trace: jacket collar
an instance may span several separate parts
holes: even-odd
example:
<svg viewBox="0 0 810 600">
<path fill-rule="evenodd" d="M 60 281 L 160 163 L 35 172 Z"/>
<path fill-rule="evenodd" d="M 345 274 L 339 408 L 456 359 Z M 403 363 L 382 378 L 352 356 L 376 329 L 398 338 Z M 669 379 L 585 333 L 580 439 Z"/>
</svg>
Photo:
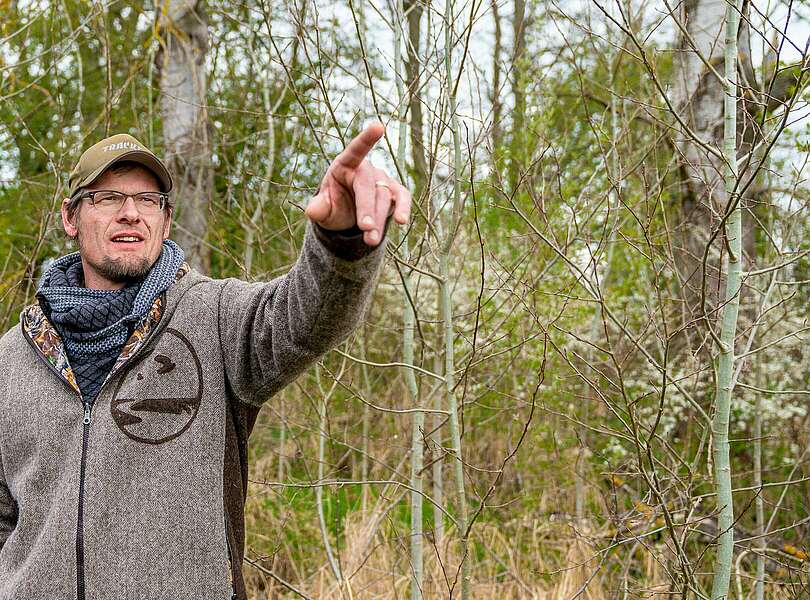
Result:
<svg viewBox="0 0 810 600">
<path fill-rule="evenodd" d="M 38 302 L 25 307 L 19 317 L 23 334 L 30 342 L 41 358 L 72 388 L 81 395 L 81 392 L 69 362 L 64 342 L 54 326 L 46 316 Z M 166 297 L 190 271 L 189 263 L 183 262 L 177 272 L 174 285 L 166 292 L 156 298 L 147 315 L 133 332 L 123 347 L 119 356 L 104 383 L 125 364 L 146 342 L 161 320 L 167 304 Z"/>
</svg>

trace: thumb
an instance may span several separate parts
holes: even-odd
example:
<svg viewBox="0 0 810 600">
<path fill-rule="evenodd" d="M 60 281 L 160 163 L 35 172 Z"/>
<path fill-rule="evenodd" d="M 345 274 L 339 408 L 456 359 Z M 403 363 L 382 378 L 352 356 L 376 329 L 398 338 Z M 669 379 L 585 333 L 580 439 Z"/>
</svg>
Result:
<svg viewBox="0 0 810 600">
<path fill-rule="evenodd" d="M 332 206 L 326 193 L 320 192 L 311 199 L 305 210 L 305 215 L 315 222 L 322 222 L 326 220 L 331 216 Z"/>
</svg>

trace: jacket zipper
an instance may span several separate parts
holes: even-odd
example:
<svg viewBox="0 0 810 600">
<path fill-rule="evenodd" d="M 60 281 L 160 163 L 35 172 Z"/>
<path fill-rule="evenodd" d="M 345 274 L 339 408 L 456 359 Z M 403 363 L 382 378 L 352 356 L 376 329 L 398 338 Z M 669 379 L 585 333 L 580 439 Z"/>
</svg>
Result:
<svg viewBox="0 0 810 600">
<path fill-rule="evenodd" d="M 85 402 L 80 393 L 84 408 L 83 426 L 82 449 L 80 465 L 80 473 L 77 530 L 76 539 L 77 579 L 77 600 L 85 600 L 85 593 L 84 530 L 84 487 L 86 468 L 86 458 L 92 411 L 95 400 L 99 397 L 105 386 L 115 372 L 111 371 L 96 394 L 93 403 Z M 135 357 L 140 351 L 135 353 L 131 358 Z"/>
<path fill-rule="evenodd" d="M 77 600 L 85 600 L 84 561 L 83 516 L 84 502 L 84 484 L 86 465 L 86 455 L 88 442 L 89 428 L 91 418 L 92 404 L 84 401 L 83 434 L 80 473 L 78 513 L 76 544 L 77 572 Z"/>
<path fill-rule="evenodd" d="M 77 530 L 76 537 L 77 581 L 77 600 L 85 600 L 84 548 L 83 525 L 84 493 L 84 483 L 86 468 L 86 456 L 93 404 L 85 401 L 80 390 L 76 390 L 62 375 L 41 353 L 39 349 L 23 327 L 24 337 L 34 349 L 36 355 L 40 357 L 45 363 L 70 390 L 77 394 L 84 407 L 82 442 L 82 449 L 80 465 L 80 473 Z M 104 381 L 96 394 L 97 399 L 106 385 L 121 368 L 141 353 L 160 328 L 160 321 L 156 324 L 152 331 L 135 353 L 131 356 L 117 369 L 113 368 Z M 228 544 L 228 555 L 230 559 L 230 548 Z"/>
</svg>

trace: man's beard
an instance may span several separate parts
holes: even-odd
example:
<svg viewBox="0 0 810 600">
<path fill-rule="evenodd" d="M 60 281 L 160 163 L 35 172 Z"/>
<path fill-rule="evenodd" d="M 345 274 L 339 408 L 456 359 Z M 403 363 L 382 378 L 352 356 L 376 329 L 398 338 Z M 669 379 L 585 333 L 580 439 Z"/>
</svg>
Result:
<svg viewBox="0 0 810 600">
<path fill-rule="evenodd" d="M 100 275 L 112 282 L 116 283 L 129 284 L 137 282 L 144 278 L 149 272 L 152 266 L 147 257 L 133 257 L 132 261 L 121 260 L 117 260 L 105 255 L 100 263 L 88 261 L 88 264 Z M 78 234 L 76 240 L 78 244 L 80 253 L 84 256 L 81 238 Z"/>
</svg>

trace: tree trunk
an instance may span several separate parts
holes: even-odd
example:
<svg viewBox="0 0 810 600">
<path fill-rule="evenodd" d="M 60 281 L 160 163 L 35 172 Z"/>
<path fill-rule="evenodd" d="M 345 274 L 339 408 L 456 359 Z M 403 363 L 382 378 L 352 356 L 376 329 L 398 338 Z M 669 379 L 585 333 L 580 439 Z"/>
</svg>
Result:
<svg viewBox="0 0 810 600">
<path fill-rule="evenodd" d="M 502 47 L 502 40 L 499 11 L 498 6 L 498 0 L 491 0 L 490 6 L 492 11 L 494 27 L 493 65 L 492 94 L 490 100 L 492 104 L 492 144 L 493 152 L 497 153 L 501 143 L 502 135 L 502 127 L 501 123 L 502 113 L 502 103 L 500 97 L 502 92 L 501 87 L 501 67 L 500 58 Z"/>
<path fill-rule="evenodd" d="M 461 423 L 455 388 L 454 324 L 452 306 L 450 272 L 451 252 L 459 223 L 463 214 L 463 200 L 461 194 L 461 135 L 453 76 L 451 30 L 454 7 L 453 0 L 446 0 L 444 25 L 445 65 L 449 111 L 453 144 L 452 207 L 447 219 L 447 227 L 439 229 L 444 231 L 439 258 L 441 282 L 440 286 L 441 310 L 441 320 L 444 333 L 444 348 L 445 364 L 444 369 L 445 391 L 453 453 L 457 497 L 456 522 L 461 544 L 460 557 L 461 600 L 470 600 L 470 562 L 467 525 L 468 521 L 468 510 L 464 476 L 464 465 L 461 441 Z M 441 222 L 444 215 L 436 214 L 437 221 Z"/>
<path fill-rule="evenodd" d="M 403 4 L 408 23 L 408 34 L 405 66 L 408 90 L 408 110 L 410 114 L 410 125 L 411 151 L 413 163 L 412 175 L 414 180 L 413 195 L 417 199 L 424 191 L 427 181 L 427 165 L 424 142 L 422 100 L 420 90 L 420 77 L 421 69 L 420 58 L 421 20 L 423 8 L 420 0 L 405 0 Z"/>
<path fill-rule="evenodd" d="M 764 536 L 765 532 L 764 505 L 762 483 L 763 485 L 762 470 L 762 408 L 761 404 L 762 394 L 757 392 L 755 401 L 754 418 L 754 446 L 753 453 L 754 485 L 757 490 L 755 501 L 755 517 L 756 523 L 754 533 L 757 538 L 755 544 L 760 551 L 757 556 L 754 600 L 764 600 L 765 560 L 765 551 L 768 545 Z M 757 374 L 761 373 L 760 361 L 757 359 Z M 762 388 L 761 381 L 757 381 L 757 386 Z"/>
<path fill-rule="evenodd" d="M 402 166 L 405 162 L 407 135 L 407 109 L 410 104 L 412 122 L 417 122 L 420 130 L 414 139 L 419 139 L 420 146 L 413 148 L 415 171 L 423 178 L 425 174 L 423 150 L 421 146 L 421 109 L 417 92 L 419 68 L 416 56 L 419 48 L 419 16 L 421 12 L 418 1 L 409 7 L 401 0 L 396 3 L 396 22 L 401 25 L 395 29 L 395 67 L 399 112 L 398 119 L 399 123 L 397 151 L 397 161 Z M 423 596 L 423 517 L 424 413 L 417 411 L 413 413 L 411 449 L 411 531 L 410 535 L 411 567 L 411 600 L 421 600 Z M 403 364 L 414 365 L 414 333 L 416 316 L 411 302 L 414 292 L 411 282 L 411 274 L 406 270 L 402 276 L 403 286 L 404 321 L 403 326 Z M 419 390 L 414 370 L 405 366 L 403 373 L 408 393 L 408 407 L 416 407 L 419 403 Z M 406 91 L 402 83 L 403 67 L 402 46 L 406 39 L 403 28 L 406 10 L 411 10 L 408 16 L 409 34 L 406 42 L 408 59 L 404 66 L 409 86 L 409 102 L 405 101 Z M 410 260 L 409 240 L 405 236 L 401 242 L 403 258 L 406 263 Z M 418 164 L 419 156 L 422 160 L 421 171 Z M 418 179 L 417 186 L 424 185 Z"/>
<path fill-rule="evenodd" d="M 527 137 L 525 133 L 526 99 L 525 89 L 526 83 L 526 66 L 524 62 L 524 57 L 526 49 L 526 33 L 525 20 L 526 4 L 525 0 L 514 0 L 513 34 L 514 38 L 514 46 L 512 70 L 512 87 L 514 99 L 514 109 L 513 126 L 509 164 L 509 178 L 510 190 L 514 192 L 519 180 L 521 164 L 518 157 L 527 155 L 524 148 Z"/>
<path fill-rule="evenodd" d="M 737 180 L 737 30 L 742 0 L 737 0 L 736 6 L 729 3 L 726 8 L 725 29 L 724 143 L 723 147 L 725 192 L 730 206 L 720 208 L 731 211 L 724 230 L 728 242 L 726 282 L 720 342 L 720 353 L 717 371 L 716 406 L 712 428 L 714 439 L 714 463 L 718 517 L 718 543 L 712 591 L 712 600 L 722 600 L 727 599 L 733 555 L 733 526 L 734 520 L 731 469 L 729 450 L 729 425 L 730 407 L 734 384 L 734 351 L 740 295 L 742 262 L 742 219 L 739 198 L 735 192 Z"/>
<path fill-rule="evenodd" d="M 687 0 L 681 7 L 679 18 L 685 32 L 680 35 L 674 68 L 673 100 L 683 122 L 692 134 L 715 151 L 710 151 L 695 140 L 685 129 L 677 142 L 683 158 L 681 166 L 684 180 L 678 223 L 674 233 L 676 266 L 683 286 L 683 295 L 686 305 L 686 321 L 691 322 L 707 313 L 713 320 L 716 315 L 711 311 L 717 308 L 722 284 L 720 270 L 721 243 L 717 240 L 712 244 L 704 264 L 703 259 L 712 231 L 719 225 L 721 214 L 728 200 L 724 185 L 724 162 L 719 151 L 723 146 L 724 84 L 720 71 L 724 48 L 722 34 L 727 0 Z M 750 64 L 750 40 L 747 24 L 740 28 L 738 23 L 738 51 L 743 58 L 741 64 L 747 72 L 746 77 L 752 80 L 753 74 Z M 749 121 L 744 115 L 738 115 L 738 134 L 745 138 L 752 138 L 751 127 L 742 132 L 739 126 Z M 750 147 L 751 139 L 744 145 Z"/>
<path fill-rule="evenodd" d="M 444 410 L 444 397 L 436 392 L 433 407 L 435 411 L 432 423 L 432 429 L 433 433 L 430 437 L 432 452 L 431 456 L 432 464 L 432 490 L 434 503 L 439 506 L 444 506 L 444 439 L 442 428 L 444 420 L 439 411 Z M 433 540 L 439 556 L 443 556 L 441 552 L 444 544 L 444 516 L 441 511 L 434 509 L 434 520 Z M 439 332 L 437 343 L 433 371 L 438 374 L 444 374 L 444 365 L 441 350 L 443 346 L 443 332 Z M 437 299 L 437 323 L 441 323 L 441 299 L 439 293 Z"/>
<path fill-rule="evenodd" d="M 210 266 L 210 252 L 205 240 L 208 228 L 208 213 L 213 184 L 213 177 L 206 96 L 207 90 L 205 59 L 208 43 L 207 20 L 203 0 L 170 0 L 166 2 L 157 2 L 158 22 L 163 43 L 160 51 L 156 57 L 156 65 L 160 74 L 161 106 L 166 163 L 174 179 L 176 207 L 176 232 L 173 237 L 186 253 L 186 259 L 191 266 L 206 273 Z"/>
<path fill-rule="evenodd" d="M 724 0 L 690 0 L 683 5 L 680 19 L 694 44 L 694 49 L 685 35 L 681 36 L 675 64 L 674 98 L 684 121 L 695 135 L 715 148 L 719 148 L 722 134 L 723 92 L 722 82 L 712 72 L 708 71 L 700 56 L 713 65 L 718 65 L 723 51 L 721 32 L 726 4 Z M 701 314 L 701 288 L 704 284 L 704 274 L 701 262 L 712 228 L 718 221 L 713 216 L 718 206 L 725 206 L 725 195 L 722 185 L 722 174 L 719 158 L 710 154 L 685 134 L 678 144 L 682 153 L 684 181 L 679 221 L 675 235 L 676 242 L 675 259 L 682 282 L 688 322 Z M 711 307 L 716 307 L 719 287 L 719 245 L 715 245 L 705 265 L 705 297 Z"/>
</svg>

